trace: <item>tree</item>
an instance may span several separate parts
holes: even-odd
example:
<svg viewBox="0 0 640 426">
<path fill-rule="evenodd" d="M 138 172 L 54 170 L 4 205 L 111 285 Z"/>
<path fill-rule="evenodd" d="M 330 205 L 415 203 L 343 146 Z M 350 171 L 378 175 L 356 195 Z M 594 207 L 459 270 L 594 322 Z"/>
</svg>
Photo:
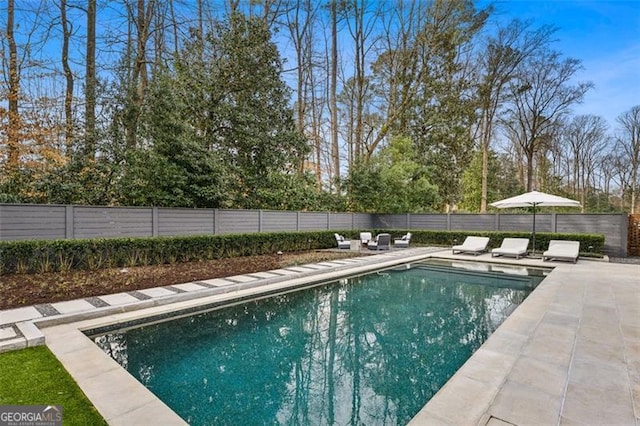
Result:
<svg viewBox="0 0 640 426">
<path fill-rule="evenodd" d="M 467 1 L 445 2 L 435 1 L 430 10 L 430 18 L 424 28 L 424 37 L 429 40 L 420 53 L 422 65 L 425 69 L 416 82 L 419 90 L 412 102 L 408 117 L 409 134 L 415 142 L 425 164 L 435 165 L 440 171 L 433 179 L 438 188 L 446 209 L 451 209 L 460 201 L 462 173 L 473 156 L 473 140 L 471 136 L 471 129 L 474 122 L 477 102 L 473 94 L 474 81 L 470 62 L 472 41 L 485 23 L 487 16 L 486 11 L 477 11 L 472 3 Z"/>
<path fill-rule="evenodd" d="M 199 46 L 197 40 L 187 45 L 176 65 L 175 83 L 179 85 L 180 95 L 184 100 L 186 107 L 182 118 L 190 126 L 199 144 L 207 149 L 218 153 L 225 166 L 231 205 L 236 207 L 261 208 L 269 206 L 265 194 L 274 189 L 271 184 L 275 174 L 296 174 L 298 162 L 308 151 L 308 146 L 297 130 L 289 103 L 290 91 L 280 77 L 282 63 L 276 46 L 271 40 L 271 35 L 263 19 L 257 18 L 247 18 L 236 12 L 225 22 L 218 22 L 212 32 L 205 36 L 205 46 Z"/>
<path fill-rule="evenodd" d="M 573 188 L 573 195 L 579 195 L 583 213 L 585 211 L 587 198 L 589 192 L 590 180 L 593 177 L 599 156 L 606 146 L 607 142 L 606 134 L 607 126 L 606 121 L 601 117 L 590 115 L 581 115 L 573 118 L 571 122 L 563 129 L 563 140 L 567 147 L 572 166 L 572 179 L 570 183 Z"/>
<path fill-rule="evenodd" d="M 338 42 L 337 23 L 338 19 L 337 10 L 337 0 L 330 0 L 331 34 L 330 73 L 329 98 L 329 102 L 331 134 L 331 152 L 333 176 L 337 183 L 340 178 L 340 154 L 338 134 L 337 89 L 338 57 Z"/>
<path fill-rule="evenodd" d="M 394 138 L 389 145 L 383 148 L 368 161 L 361 161 L 356 164 L 346 183 L 351 192 L 354 211 L 385 213 L 399 213 L 432 211 L 438 206 L 439 200 L 437 187 L 430 182 L 434 173 L 432 169 L 423 165 L 412 141 L 407 138 Z"/>
<path fill-rule="evenodd" d="M 550 37 L 556 30 L 548 25 L 533 31 L 529 30 L 532 25 L 515 19 L 505 27 L 499 28 L 496 35 L 488 37 L 486 48 L 481 51 L 478 59 L 480 70 L 480 82 L 478 86 L 479 110 L 478 134 L 482 155 L 481 196 L 480 213 L 486 213 L 489 185 L 488 184 L 489 151 L 499 110 L 505 101 L 505 88 L 510 81 L 515 78 L 519 66 L 527 58 L 550 42 Z"/>
<path fill-rule="evenodd" d="M 95 154 L 96 136 L 96 90 L 97 86 L 96 65 L 96 0 L 88 0 L 86 13 L 87 17 L 86 54 L 85 77 L 85 144 L 83 150 L 85 158 L 93 158 Z"/>
<path fill-rule="evenodd" d="M 537 153 L 549 145 L 551 141 L 556 135 L 560 121 L 569 113 L 572 106 L 582 100 L 584 95 L 593 85 L 589 82 L 582 82 L 572 85 L 571 81 L 574 75 L 581 67 L 580 61 L 572 58 L 562 59 L 559 52 L 546 50 L 535 55 L 523 62 L 519 69 L 518 77 L 509 83 L 510 103 L 502 123 L 516 139 L 511 142 L 519 145 L 522 149 L 526 162 L 526 190 L 531 191 L 534 187 L 534 159 Z"/>
<path fill-rule="evenodd" d="M 517 179 L 517 174 L 513 166 L 514 163 L 507 158 L 505 154 L 498 155 L 495 151 L 491 150 L 488 154 L 488 163 L 487 174 L 488 192 L 487 196 L 489 200 L 495 201 L 515 195 L 521 192 L 521 188 Z M 459 209 L 470 212 L 481 212 L 481 207 L 483 196 L 482 176 L 484 167 L 483 162 L 484 153 L 480 150 L 475 152 L 473 157 L 469 165 L 465 170 L 462 177 L 462 201 Z"/>
<path fill-rule="evenodd" d="M 627 111 L 618 116 L 616 120 L 620 127 L 620 129 L 616 138 L 619 147 L 621 147 L 625 159 L 628 163 L 630 171 L 629 188 L 631 201 L 630 210 L 631 213 L 637 213 L 638 209 L 638 189 L 640 185 L 638 181 L 640 165 L 640 105 L 636 105 Z"/>
<path fill-rule="evenodd" d="M 7 141 L 7 165 L 8 169 L 13 170 L 17 168 L 20 160 L 20 147 L 21 143 L 20 138 L 20 118 L 18 105 L 20 88 L 20 73 L 18 65 L 17 46 L 14 34 L 14 27 L 15 5 L 14 0 L 8 0 L 7 7 L 7 22 L 6 33 L 9 50 L 8 71 L 8 112 Z"/>
<path fill-rule="evenodd" d="M 67 19 L 67 4 L 66 0 L 61 0 L 59 5 L 60 11 L 60 20 L 63 34 L 62 55 L 62 64 L 66 81 L 66 85 L 64 103 L 65 127 L 65 138 L 66 152 L 67 156 L 71 156 L 73 136 L 73 114 L 72 110 L 74 78 L 69 63 L 69 46 L 71 35 L 70 23 Z"/>
</svg>

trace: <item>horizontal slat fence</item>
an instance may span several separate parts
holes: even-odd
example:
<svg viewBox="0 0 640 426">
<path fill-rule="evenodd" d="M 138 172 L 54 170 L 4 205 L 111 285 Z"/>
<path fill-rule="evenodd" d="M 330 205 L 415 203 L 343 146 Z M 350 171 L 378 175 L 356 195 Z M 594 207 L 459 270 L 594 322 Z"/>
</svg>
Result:
<svg viewBox="0 0 640 426">
<path fill-rule="evenodd" d="M 196 235 L 265 232 L 337 230 L 410 229 L 444 230 L 477 232 L 486 231 L 532 231 L 533 216 L 529 214 L 395 214 L 383 215 L 360 213 L 218 209 L 202 209 L 139 207 L 109 207 L 57 205 L 0 204 L 0 240 L 127 237 Z M 605 235 L 605 253 L 615 256 L 627 256 L 627 214 L 538 213 L 536 217 L 536 232 L 582 233 L 600 233 Z"/>
</svg>

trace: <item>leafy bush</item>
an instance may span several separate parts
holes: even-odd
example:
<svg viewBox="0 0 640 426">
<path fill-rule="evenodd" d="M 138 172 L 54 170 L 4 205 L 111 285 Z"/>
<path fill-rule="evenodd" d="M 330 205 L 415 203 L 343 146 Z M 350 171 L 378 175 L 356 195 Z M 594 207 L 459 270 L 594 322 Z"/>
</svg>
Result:
<svg viewBox="0 0 640 426">
<path fill-rule="evenodd" d="M 0 242 L 0 273 L 36 273 L 58 271 L 68 271 L 72 269 L 98 269 L 110 267 L 129 267 L 156 264 L 213 260 L 232 257 L 267 254 L 271 253 L 329 248 L 335 246 L 334 231 L 322 231 L 318 232 L 227 234 L 219 235 L 141 238 L 119 238 L 97 239 L 10 241 Z"/>
</svg>

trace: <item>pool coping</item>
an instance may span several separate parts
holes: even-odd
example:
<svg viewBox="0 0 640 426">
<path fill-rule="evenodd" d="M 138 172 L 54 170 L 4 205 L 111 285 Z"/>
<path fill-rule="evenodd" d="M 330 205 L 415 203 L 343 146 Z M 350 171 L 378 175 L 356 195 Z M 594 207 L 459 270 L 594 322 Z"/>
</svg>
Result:
<svg viewBox="0 0 640 426">
<path fill-rule="evenodd" d="M 526 259 L 493 258 L 489 255 L 451 255 L 450 250 L 430 248 L 411 248 L 376 255 L 300 266 L 285 271 L 246 275 L 215 282 L 218 286 L 205 287 L 120 305 L 93 309 L 89 311 L 29 319 L 15 324 L 22 334 L 23 341 L 11 344 L 29 346 L 46 343 L 110 425 L 152 423 L 181 424 L 185 422 L 90 340 L 83 332 L 117 322 L 132 320 L 231 301 L 240 296 L 257 296 L 266 292 L 280 291 L 428 258 L 436 258 L 552 268 L 545 280 L 487 340 L 413 419 L 410 424 L 458 425 L 463 424 L 499 425 L 537 423 L 572 424 L 601 418 L 603 423 L 637 424 L 639 419 L 640 381 L 640 282 L 640 266 L 613 264 L 580 259 L 577 264 Z M 622 357 L 613 355 L 600 344 L 592 344 L 597 327 L 605 327 L 598 333 L 620 337 Z M 603 385 L 617 400 L 600 395 L 600 401 L 590 401 L 587 390 L 595 384 Z M 617 386 L 587 372 L 598 368 L 616 373 Z M 616 320 L 600 314 L 602 325 L 596 321 L 599 313 L 612 313 Z M 621 281 L 618 285 L 607 284 L 614 275 Z M 103 386 L 117 381 L 118 386 Z"/>
</svg>

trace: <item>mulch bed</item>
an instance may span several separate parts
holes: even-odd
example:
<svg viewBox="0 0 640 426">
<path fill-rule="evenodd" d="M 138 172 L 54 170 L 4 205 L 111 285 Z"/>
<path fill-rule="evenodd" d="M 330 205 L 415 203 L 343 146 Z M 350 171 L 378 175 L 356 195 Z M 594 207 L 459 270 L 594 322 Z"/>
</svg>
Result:
<svg viewBox="0 0 640 426">
<path fill-rule="evenodd" d="M 201 262 L 94 270 L 78 270 L 65 273 L 15 274 L 0 276 L 0 310 L 20 307 L 137 290 L 201 280 L 225 277 L 271 270 L 289 266 L 355 256 L 359 253 L 321 251 L 323 252 L 305 252 L 243 257 Z"/>
</svg>

